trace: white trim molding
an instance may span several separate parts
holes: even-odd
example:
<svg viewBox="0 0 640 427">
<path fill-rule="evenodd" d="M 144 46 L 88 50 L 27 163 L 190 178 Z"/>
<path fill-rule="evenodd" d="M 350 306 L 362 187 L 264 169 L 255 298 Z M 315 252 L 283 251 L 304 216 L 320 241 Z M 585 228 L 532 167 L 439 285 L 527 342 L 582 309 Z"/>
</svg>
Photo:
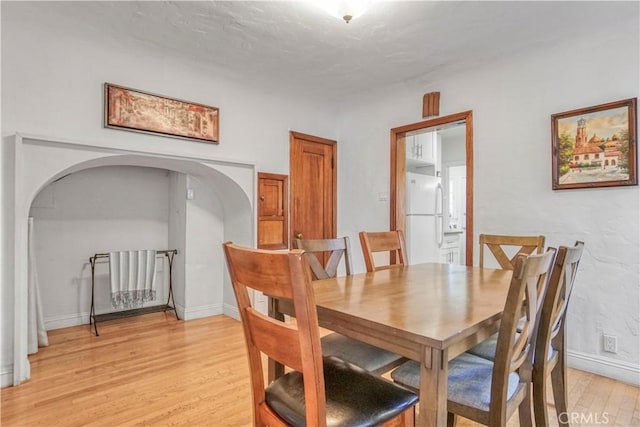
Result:
<svg viewBox="0 0 640 427">
<path fill-rule="evenodd" d="M 223 307 L 223 314 L 234 319 L 238 321 L 241 321 L 239 311 L 236 305 L 225 303 Z"/>
<path fill-rule="evenodd" d="M 83 325 L 89 325 L 89 312 L 85 313 L 69 314 L 65 315 L 53 316 L 45 319 L 45 327 L 47 331 L 52 330 L 76 326 Z"/>
<path fill-rule="evenodd" d="M 191 320 L 217 315 L 223 314 L 223 304 L 212 304 L 210 305 L 206 305 L 194 307 L 185 310 L 182 306 L 177 305 L 178 314 L 182 320 Z"/>
<path fill-rule="evenodd" d="M 0 387 L 4 388 L 13 385 L 13 368 L 10 366 L 4 366 L 0 368 Z"/>
<path fill-rule="evenodd" d="M 633 363 L 591 355 L 573 351 L 567 351 L 567 362 L 568 366 L 577 369 L 603 376 L 622 382 L 636 386 L 640 386 L 640 366 Z"/>
</svg>

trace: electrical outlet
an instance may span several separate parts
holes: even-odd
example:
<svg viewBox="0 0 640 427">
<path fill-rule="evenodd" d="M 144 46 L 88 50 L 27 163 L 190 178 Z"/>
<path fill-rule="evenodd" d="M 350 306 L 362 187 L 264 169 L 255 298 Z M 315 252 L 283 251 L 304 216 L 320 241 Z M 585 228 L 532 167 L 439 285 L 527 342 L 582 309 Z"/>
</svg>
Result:
<svg viewBox="0 0 640 427">
<path fill-rule="evenodd" d="M 609 335 L 603 335 L 603 348 L 605 352 L 616 353 L 617 353 L 617 336 Z"/>
</svg>

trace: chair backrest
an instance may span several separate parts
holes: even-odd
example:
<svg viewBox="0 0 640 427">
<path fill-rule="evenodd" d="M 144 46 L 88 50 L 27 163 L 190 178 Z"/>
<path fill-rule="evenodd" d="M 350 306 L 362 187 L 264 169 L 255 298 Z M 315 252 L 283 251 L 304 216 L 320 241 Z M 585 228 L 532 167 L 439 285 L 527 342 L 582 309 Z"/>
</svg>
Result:
<svg viewBox="0 0 640 427">
<path fill-rule="evenodd" d="M 489 249 L 502 269 L 509 270 L 513 270 L 515 265 L 516 258 L 521 254 L 529 255 L 535 253 L 539 254 L 543 252 L 545 239 L 545 236 L 518 236 L 496 235 L 481 234 L 479 237 L 479 244 L 480 248 L 479 257 L 479 266 L 484 268 L 484 250 L 485 246 Z M 507 254 L 504 249 L 509 246 L 514 247 L 519 247 L 514 255 L 510 258 Z"/>
<path fill-rule="evenodd" d="M 585 244 L 579 241 L 571 248 L 563 246 L 559 247 L 542 308 L 536 346 L 536 363 L 543 363 L 547 360 L 549 344 L 557 349 L 564 345 L 564 341 L 555 343 L 553 339 L 564 340 L 564 327 L 567 309 L 573 286 Z"/>
<path fill-rule="evenodd" d="M 401 230 L 395 230 L 386 232 L 367 232 L 363 231 L 359 233 L 360 240 L 367 271 L 369 272 L 396 267 L 403 267 L 407 262 L 407 255 L 404 235 Z M 390 261 L 392 254 L 395 254 L 395 263 L 376 267 L 373 254 L 378 252 L 390 252 Z"/>
<path fill-rule="evenodd" d="M 555 255 L 555 250 L 551 249 L 544 253 L 526 256 L 522 255 L 517 256 L 503 315 L 500 324 L 492 377 L 490 411 L 490 425 L 506 425 L 506 405 L 509 375 L 513 372 L 518 371 L 521 377 L 521 381 L 530 385 L 533 353 L 535 345 L 535 336 L 537 324 L 537 310 L 538 288 L 540 283 L 548 284 L 548 277 Z"/>
<path fill-rule="evenodd" d="M 351 262 L 349 238 L 346 236 L 338 239 L 328 239 L 310 240 L 294 239 L 293 244 L 294 248 L 304 250 L 310 267 L 316 280 L 331 278 L 337 276 L 337 269 L 341 259 L 344 255 L 346 275 L 351 275 L 352 268 Z M 324 266 L 317 256 L 327 252 L 331 252 L 325 265 Z"/>
<path fill-rule="evenodd" d="M 255 425 L 268 425 L 267 416 L 264 412 L 265 396 L 264 374 L 261 353 L 303 374 L 306 417 L 308 425 L 326 426 L 326 404 L 321 347 L 317 315 L 314 297 L 311 286 L 311 274 L 303 251 L 277 252 L 243 248 L 228 242 L 223 245 L 228 267 L 244 330 L 251 375 Z M 252 307 L 247 289 L 253 289 L 271 296 L 292 299 L 296 316 L 295 324 L 282 322 L 261 313 Z"/>
</svg>

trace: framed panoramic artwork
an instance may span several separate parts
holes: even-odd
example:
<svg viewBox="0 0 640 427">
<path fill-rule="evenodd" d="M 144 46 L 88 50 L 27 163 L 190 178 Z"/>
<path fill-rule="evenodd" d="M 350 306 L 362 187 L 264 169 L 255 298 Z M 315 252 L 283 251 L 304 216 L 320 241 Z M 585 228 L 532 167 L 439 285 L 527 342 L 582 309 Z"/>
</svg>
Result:
<svg viewBox="0 0 640 427">
<path fill-rule="evenodd" d="M 182 138 L 217 144 L 219 131 L 219 112 L 218 108 L 162 96 L 111 84 L 105 82 L 104 89 L 105 111 L 104 126 L 110 128 L 128 130 L 165 136 Z"/>
<path fill-rule="evenodd" d="M 551 115 L 552 141 L 552 174 L 553 190 L 637 185 L 636 98 L 624 100 Z"/>
</svg>

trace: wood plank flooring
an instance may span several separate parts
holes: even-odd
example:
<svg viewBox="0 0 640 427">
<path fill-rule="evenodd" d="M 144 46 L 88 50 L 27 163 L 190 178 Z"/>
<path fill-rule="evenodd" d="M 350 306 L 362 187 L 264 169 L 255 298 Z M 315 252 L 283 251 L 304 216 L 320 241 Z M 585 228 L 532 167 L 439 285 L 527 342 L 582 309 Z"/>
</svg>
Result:
<svg viewBox="0 0 640 427">
<path fill-rule="evenodd" d="M 191 427 L 252 426 L 251 401 L 245 346 L 240 323 L 223 315 L 184 322 L 177 321 L 171 313 L 155 313 L 149 315 L 101 323 L 99 337 L 93 336 L 87 325 L 51 331 L 49 335 L 50 346 L 31 356 L 32 378 L 21 386 L 1 389 L 1 411 L 0 424 L 4 427 L 41 426 L 187 426 Z M 571 425 L 640 426 L 640 393 L 638 388 L 577 370 L 569 370 L 569 410 L 592 416 L 591 421 L 584 419 Z M 458 426 L 476 426 L 460 418 Z M 518 426 L 517 415 L 510 420 L 509 426 Z M 556 414 L 550 404 L 550 417 Z"/>
</svg>

